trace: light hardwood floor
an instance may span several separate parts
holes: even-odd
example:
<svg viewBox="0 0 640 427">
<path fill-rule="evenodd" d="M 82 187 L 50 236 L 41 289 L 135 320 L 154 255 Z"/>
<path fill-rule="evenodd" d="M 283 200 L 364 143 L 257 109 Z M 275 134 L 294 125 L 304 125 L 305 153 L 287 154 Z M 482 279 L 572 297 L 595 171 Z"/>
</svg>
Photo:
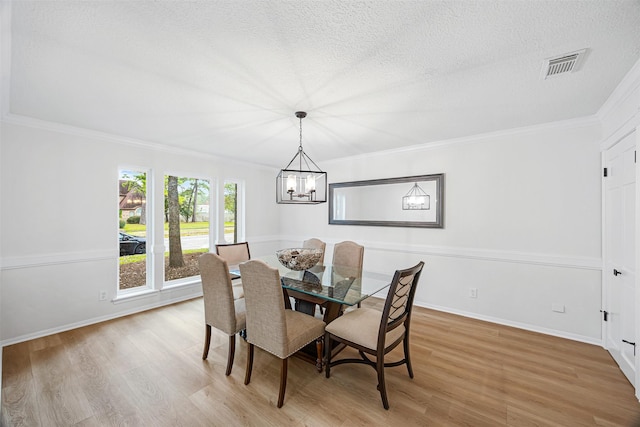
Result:
<svg viewBox="0 0 640 427">
<path fill-rule="evenodd" d="M 234 425 L 267 426 L 569 426 L 632 426 L 640 419 L 640 407 L 632 388 L 603 348 L 420 308 L 414 308 L 411 348 L 415 378 L 410 380 L 405 367 L 389 368 L 386 373 L 390 410 L 384 411 L 377 390 L 374 370 L 365 365 L 346 365 L 333 368 L 330 380 L 315 371 L 314 366 L 296 358 L 291 359 L 284 407 L 276 409 L 280 360 L 256 348 L 252 383 L 243 385 L 247 344 L 239 337 L 232 375 L 224 376 L 228 338 L 214 330 L 209 360 L 201 361 L 204 333 L 202 299 L 197 299 L 3 348 L 2 421 L 4 426 L 229 426 Z M 364 305 L 380 304 L 373 299 Z"/>
</svg>

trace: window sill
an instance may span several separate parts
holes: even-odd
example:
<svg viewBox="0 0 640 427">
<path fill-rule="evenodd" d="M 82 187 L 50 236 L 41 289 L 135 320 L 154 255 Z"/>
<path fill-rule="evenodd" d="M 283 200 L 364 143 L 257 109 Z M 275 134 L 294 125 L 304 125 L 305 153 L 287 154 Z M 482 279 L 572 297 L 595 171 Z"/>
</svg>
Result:
<svg viewBox="0 0 640 427">
<path fill-rule="evenodd" d="M 174 280 L 170 282 L 165 282 L 162 290 L 168 290 L 185 287 L 191 285 L 200 285 L 201 281 L 200 276 L 186 277 L 188 278 Z"/>
<path fill-rule="evenodd" d="M 192 286 L 201 286 L 201 279 L 194 279 L 190 278 L 189 280 L 180 281 L 176 283 L 165 284 L 164 288 L 157 290 L 146 288 L 136 291 L 124 293 L 111 300 L 112 303 L 115 304 L 147 298 L 150 296 L 164 292 L 168 292 L 186 288 Z"/>
<path fill-rule="evenodd" d="M 132 301 L 137 299 L 141 299 L 158 293 L 161 291 L 146 288 L 145 289 L 137 291 L 132 292 L 128 292 L 117 296 L 110 301 L 114 304 L 117 304 L 128 301 Z"/>
</svg>

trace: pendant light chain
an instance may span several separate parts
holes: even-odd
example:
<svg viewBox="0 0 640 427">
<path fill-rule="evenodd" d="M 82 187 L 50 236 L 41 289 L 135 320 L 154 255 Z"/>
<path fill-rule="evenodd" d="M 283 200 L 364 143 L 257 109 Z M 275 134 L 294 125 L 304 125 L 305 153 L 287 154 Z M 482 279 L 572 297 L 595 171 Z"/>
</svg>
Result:
<svg viewBox="0 0 640 427">
<path fill-rule="evenodd" d="M 304 152 L 302 145 L 302 120 L 303 116 L 299 114 L 299 137 L 300 139 L 299 144 L 299 148 L 298 150 L 300 154 Z M 299 158 L 299 170 L 302 170 L 302 157 L 304 156 L 300 155 Z"/>
<path fill-rule="evenodd" d="M 303 111 L 298 111 L 294 114 L 299 120 L 299 146 L 297 152 L 293 157 L 286 167 L 281 170 L 276 179 L 276 203 L 304 204 L 312 204 L 323 203 L 327 201 L 327 173 L 322 171 L 308 155 L 304 152 L 302 138 L 303 138 L 302 123 L 302 119 L 306 117 L 307 113 Z M 298 157 L 298 168 L 295 170 L 295 165 L 296 157 Z M 293 165 L 294 169 L 288 169 Z"/>
</svg>

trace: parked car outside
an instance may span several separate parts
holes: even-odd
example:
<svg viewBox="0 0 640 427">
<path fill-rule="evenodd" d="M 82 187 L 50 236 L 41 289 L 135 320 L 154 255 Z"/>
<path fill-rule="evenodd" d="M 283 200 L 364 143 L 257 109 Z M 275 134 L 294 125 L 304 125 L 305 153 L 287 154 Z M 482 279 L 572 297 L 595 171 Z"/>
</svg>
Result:
<svg viewBox="0 0 640 427">
<path fill-rule="evenodd" d="M 120 248 L 120 256 L 128 255 L 141 254 L 146 254 L 146 239 L 121 232 L 119 232 Z"/>
</svg>

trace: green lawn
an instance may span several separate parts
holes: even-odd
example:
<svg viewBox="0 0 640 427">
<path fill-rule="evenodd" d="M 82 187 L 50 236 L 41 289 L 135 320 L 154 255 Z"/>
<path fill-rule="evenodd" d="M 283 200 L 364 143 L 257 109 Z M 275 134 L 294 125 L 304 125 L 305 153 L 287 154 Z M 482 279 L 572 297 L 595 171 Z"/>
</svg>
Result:
<svg viewBox="0 0 640 427">
<path fill-rule="evenodd" d="M 123 256 L 119 257 L 119 261 L 120 265 L 124 265 L 144 261 L 147 254 L 138 254 L 140 255 L 135 255 Z M 204 249 L 199 249 L 183 250 L 183 254 L 196 253 L 200 253 L 208 252 L 208 248 L 202 248 Z M 165 259 L 169 256 L 168 252 L 165 253 Z"/>
<path fill-rule="evenodd" d="M 201 235 L 209 233 L 209 222 L 192 222 L 184 223 L 184 222 L 180 224 L 181 235 Z M 122 231 L 128 234 L 141 237 L 145 236 L 146 230 L 146 225 L 136 224 L 129 224 L 127 223 Z M 229 233 L 233 232 L 234 223 L 225 223 L 225 233 Z M 165 237 L 168 237 L 168 223 L 164 223 L 164 227 L 165 233 L 164 232 Z"/>
</svg>

